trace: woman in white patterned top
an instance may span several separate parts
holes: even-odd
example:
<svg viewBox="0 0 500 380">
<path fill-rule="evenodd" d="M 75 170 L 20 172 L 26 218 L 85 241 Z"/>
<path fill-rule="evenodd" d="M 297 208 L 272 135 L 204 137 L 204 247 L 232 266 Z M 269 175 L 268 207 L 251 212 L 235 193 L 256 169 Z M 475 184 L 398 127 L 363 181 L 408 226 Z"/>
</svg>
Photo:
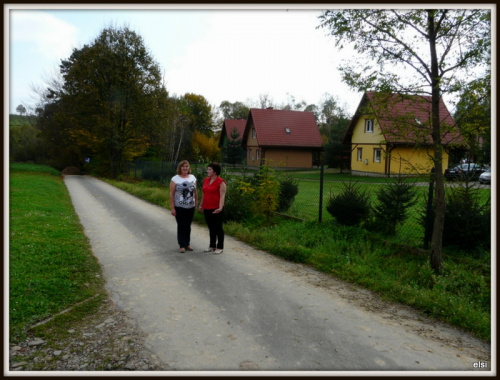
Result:
<svg viewBox="0 0 500 380">
<path fill-rule="evenodd" d="M 184 160 L 179 163 L 177 170 L 177 175 L 171 178 L 170 187 L 170 205 L 172 215 L 176 218 L 177 226 L 177 238 L 181 253 L 187 251 L 194 251 L 190 245 L 191 226 L 197 204 L 198 204 L 198 197 L 196 185 L 196 177 L 191 174 L 190 166 L 188 161 Z"/>
</svg>

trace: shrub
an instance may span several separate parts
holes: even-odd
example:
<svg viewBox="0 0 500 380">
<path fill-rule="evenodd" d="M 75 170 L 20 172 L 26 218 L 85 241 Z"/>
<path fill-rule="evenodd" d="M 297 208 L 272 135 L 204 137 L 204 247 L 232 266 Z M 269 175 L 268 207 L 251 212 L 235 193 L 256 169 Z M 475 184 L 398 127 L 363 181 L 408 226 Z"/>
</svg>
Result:
<svg viewBox="0 0 500 380">
<path fill-rule="evenodd" d="M 225 177 L 227 184 L 224 212 L 224 218 L 226 222 L 229 221 L 241 222 L 252 215 L 251 209 L 253 200 L 252 197 L 252 191 L 249 184 L 245 181 L 244 177 L 226 175 Z"/>
<path fill-rule="evenodd" d="M 470 256 L 472 254 L 482 254 L 482 249 L 490 250 L 491 241 L 491 211 L 490 198 L 482 203 L 479 189 L 468 182 L 464 182 L 463 184 L 448 188 L 446 194 L 446 209 L 443 236 L 443 247 L 455 247 L 460 249 L 454 251 L 457 255 L 460 251 Z M 420 213 L 420 222 L 425 228 L 426 222 L 426 210 L 421 208 Z M 430 218 L 430 231 L 432 231 L 434 218 L 434 208 L 432 206 Z M 427 198 L 424 203 L 427 204 Z"/>
<path fill-rule="evenodd" d="M 443 246 L 456 246 L 468 250 L 472 250 L 480 247 L 489 248 L 491 243 L 490 233 L 491 227 L 491 211 L 490 198 L 482 204 L 478 187 L 470 186 L 467 182 L 462 186 L 457 186 L 449 189 L 446 199 L 446 210 L 443 237 Z"/>
<path fill-rule="evenodd" d="M 277 210 L 279 212 L 286 212 L 291 206 L 295 199 L 295 197 L 298 193 L 299 189 L 298 182 L 288 175 L 286 175 L 280 180 L 279 193 L 278 205 Z"/>
<path fill-rule="evenodd" d="M 343 183 L 344 189 L 341 194 L 334 196 L 331 193 L 327 203 L 326 209 L 340 224 L 351 226 L 358 225 L 370 215 L 370 206 L 369 197 L 365 191 L 361 191 L 359 185 L 353 182 Z"/>
<path fill-rule="evenodd" d="M 394 181 L 380 188 L 377 192 L 377 196 L 378 204 L 373 208 L 373 212 L 375 219 L 375 226 L 382 232 L 389 235 L 395 235 L 397 225 L 403 223 L 407 217 L 407 212 L 409 208 L 417 203 L 417 198 L 415 191 L 414 184 L 407 183 L 403 182 L 402 177 L 398 176 Z"/>
</svg>

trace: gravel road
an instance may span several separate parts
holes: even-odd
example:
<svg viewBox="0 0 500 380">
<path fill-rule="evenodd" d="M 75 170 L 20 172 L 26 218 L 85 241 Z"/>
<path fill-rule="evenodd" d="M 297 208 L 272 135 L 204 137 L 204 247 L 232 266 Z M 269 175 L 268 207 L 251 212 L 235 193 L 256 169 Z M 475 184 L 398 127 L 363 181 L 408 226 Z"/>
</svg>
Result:
<svg viewBox="0 0 500 380">
<path fill-rule="evenodd" d="M 411 371 L 438 371 L 442 374 L 478 370 L 496 372 L 496 364 L 491 362 L 490 345 L 446 325 L 432 321 L 409 308 L 380 300 L 376 295 L 301 265 L 290 263 L 253 248 L 227 236 L 223 255 L 214 255 L 202 252 L 208 245 L 208 229 L 193 224 L 191 241 L 195 252 L 179 253 L 176 241 L 176 223 L 169 210 L 152 205 L 94 178 L 85 176 L 65 176 L 65 182 L 94 253 L 101 263 L 112 299 L 144 332 L 145 346 L 173 371 L 330 371 L 366 374 L 371 371 L 407 374 Z M 474 368 L 481 362 L 484 368 Z"/>
</svg>

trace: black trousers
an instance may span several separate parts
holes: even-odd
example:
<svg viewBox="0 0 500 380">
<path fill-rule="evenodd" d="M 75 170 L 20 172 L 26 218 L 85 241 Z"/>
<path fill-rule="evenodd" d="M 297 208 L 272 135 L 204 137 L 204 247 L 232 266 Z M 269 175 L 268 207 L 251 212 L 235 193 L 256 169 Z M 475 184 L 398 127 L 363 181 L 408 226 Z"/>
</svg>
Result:
<svg viewBox="0 0 500 380">
<path fill-rule="evenodd" d="M 222 249 L 224 248 L 224 238 L 223 221 L 223 217 L 224 209 L 220 213 L 214 214 L 215 209 L 208 210 L 204 209 L 204 214 L 207 225 L 209 229 L 210 243 L 209 247 L 213 248 Z"/>
<path fill-rule="evenodd" d="M 195 211 L 195 207 L 186 209 L 187 208 L 175 207 L 176 213 L 175 217 L 177 222 L 177 238 L 180 248 L 187 248 L 190 244 L 191 226 Z"/>
</svg>

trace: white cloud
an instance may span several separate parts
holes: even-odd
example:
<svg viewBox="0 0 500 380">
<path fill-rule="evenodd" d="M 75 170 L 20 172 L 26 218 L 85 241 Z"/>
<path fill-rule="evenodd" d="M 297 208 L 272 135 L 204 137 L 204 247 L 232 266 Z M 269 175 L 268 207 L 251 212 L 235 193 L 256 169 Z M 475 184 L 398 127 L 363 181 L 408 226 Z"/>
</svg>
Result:
<svg viewBox="0 0 500 380">
<path fill-rule="evenodd" d="M 289 94 L 297 101 L 304 100 L 309 103 L 318 103 L 324 93 L 343 95 L 349 94 L 354 98 L 345 100 L 355 107 L 359 101 L 359 95 L 350 93 L 346 85 L 342 84 L 337 69 L 340 59 L 331 40 L 324 36 L 324 31 L 315 29 L 318 23 L 315 11 L 221 11 L 215 12 L 208 18 L 208 25 L 200 39 L 189 45 L 184 54 L 175 58 L 170 67 L 166 67 L 167 89 L 179 95 L 190 91 L 204 96 L 215 105 L 219 105 L 222 100 L 236 101 L 257 100 L 260 94 L 268 94 L 277 103 L 286 102 Z"/>
<path fill-rule="evenodd" d="M 32 11 L 12 10 L 10 23 L 12 27 L 10 37 L 12 43 L 28 43 L 33 51 L 47 59 L 59 58 L 69 56 L 73 47 L 75 47 L 77 29 L 73 26 L 47 13 L 39 11 Z"/>
</svg>

